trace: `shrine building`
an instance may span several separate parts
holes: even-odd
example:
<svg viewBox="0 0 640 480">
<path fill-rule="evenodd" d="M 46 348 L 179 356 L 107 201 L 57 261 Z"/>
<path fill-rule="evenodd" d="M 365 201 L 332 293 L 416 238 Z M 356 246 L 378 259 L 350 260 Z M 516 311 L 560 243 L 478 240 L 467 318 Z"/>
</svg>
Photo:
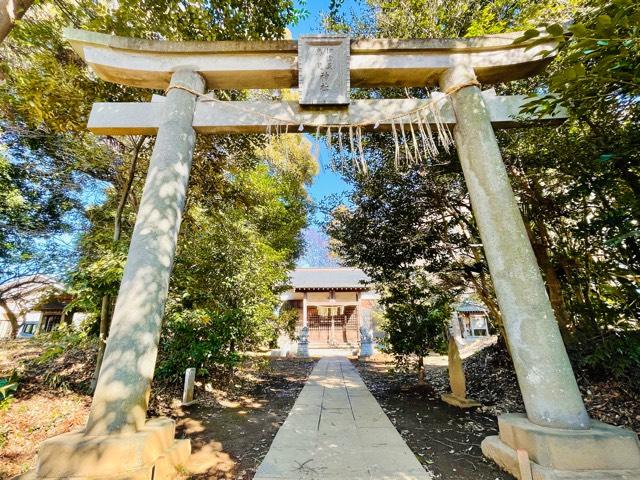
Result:
<svg viewBox="0 0 640 480">
<path fill-rule="evenodd" d="M 290 281 L 292 288 L 281 296 L 285 308 L 294 308 L 299 312 L 296 328 L 297 335 L 304 326 L 308 326 L 309 346 L 313 348 L 338 347 L 358 347 L 361 325 L 373 325 L 373 315 L 379 296 L 366 284 L 371 280 L 362 270 L 354 268 L 336 267 L 334 268 L 298 268 L 291 272 Z"/>
</svg>

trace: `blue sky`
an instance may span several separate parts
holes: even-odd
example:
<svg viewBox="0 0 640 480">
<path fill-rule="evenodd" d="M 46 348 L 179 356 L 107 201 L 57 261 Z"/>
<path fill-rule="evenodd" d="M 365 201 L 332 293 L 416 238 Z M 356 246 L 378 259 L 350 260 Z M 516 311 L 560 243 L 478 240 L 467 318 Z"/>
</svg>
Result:
<svg viewBox="0 0 640 480">
<path fill-rule="evenodd" d="M 330 166 L 330 154 L 324 141 L 319 141 L 319 156 L 320 170 L 309 190 L 309 194 L 317 205 L 321 203 L 323 199 L 331 195 L 341 194 L 350 190 L 350 186 L 343 180 L 340 175 L 332 170 Z M 329 0 L 309 0 L 305 1 L 295 0 L 296 8 L 305 8 L 310 14 L 297 24 L 288 26 L 294 39 L 304 34 L 322 33 L 322 15 L 327 13 L 329 8 Z M 342 9 L 347 12 L 357 7 L 357 0 L 345 0 Z M 317 212 L 312 221 L 319 221 L 323 218 Z M 316 144 L 314 136 L 308 135 L 307 137 L 312 143 Z"/>
<path fill-rule="evenodd" d="M 322 33 L 322 24 L 321 20 L 322 14 L 326 14 L 329 9 L 329 0 L 294 0 L 295 8 L 304 8 L 311 14 L 296 25 L 290 25 L 289 28 L 291 31 L 294 39 L 303 34 L 309 34 Z M 341 9 L 342 12 L 348 13 L 354 10 L 357 11 L 362 7 L 358 4 L 365 0 L 344 0 Z"/>
</svg>

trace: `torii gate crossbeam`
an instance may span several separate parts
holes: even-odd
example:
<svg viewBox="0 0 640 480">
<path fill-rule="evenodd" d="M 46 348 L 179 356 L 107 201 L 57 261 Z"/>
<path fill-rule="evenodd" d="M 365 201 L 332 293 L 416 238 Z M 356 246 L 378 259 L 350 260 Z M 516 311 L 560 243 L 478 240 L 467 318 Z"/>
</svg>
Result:
<svg viewBox="0 0 640 480">
<path fill-rule="evenodd" d="M 519 478 L 518 450 L 527 450 L 534 476 L 538 480 L 640 478 L 640 448 L 634 433 L 590 420 L 585 409 L 492 128 L 512 126 L 523 98 L 501 97 L 480 90 L 479 85 L 528 77 L 543 69 L 551 58 L 538 55 L 555 44 L 513 43 L 518 33 L 468 39 L 438 40 L 350 40 L 343 36 L 304 36 L 299 41 L 182 43 L 129 39 L 69 29 L 64 34 L 87 64 L 104 80 L 145 88 L 168 88 L 165 100 L 139 105 L 95 104 L 89 124 L 94 132 L 106 134 L 157 134 L 102 366 L 86 430 L 50 439 L 40 446 L 37 478 L 171 478 L 173 465 L 183 462 L 190 450 L 188 440 L 174 442 L 174 423 L 167 419 L 145 420 L 168 285 L 187 187 L 196 132 L 251 132 L 279 123 L 312 129 L 324 124 L 388 128 L 394 110 L 402 113 L 413 100 L 349 102 L 350 87 L 421 86 L 438 84 L 447 97 L 443 105 L 429 105 L 420 122 L 454 125 L 454 138 L 499 304 L 527 415 L 504 415 L 499 418 L 500 436 L 484 439 L 482 452 Z M 300 105 L 282 102 L 237 105 L 216 101 L 210 105 L 197 101 L 206 89 L 287 88 L 300 87 Z M 547 117 L 545 122 L 558 122 L 559 118 Z"/>
<path fill-rule="evenodd" d="M 338 109 L 316 111 L 303 108 L 295 101 L 243 101 L 210 103 L 203 101 L 196 104 L 192 126 L 198 134 L 249 133 L 265 133 L 265 115 L 281 118 L 292 124 L 301 125 L 304 129 L 295 128 L 294 132 L 317 133 L 313 123 L 331 124 L 336 128 L 369 122 L 364 131 L 389 131 L 392 127 L 387 117 L 426 107 L 432 100 L 412 99 L 383 99 L 379 100 L 355 100 L 350 103 L 348 110 Z M 153 101 L 148 103 L 127 102 L 115 103 L 94 103 L 87 128 L 97 135 L 156 135 L 162 117 L 164 97 L 154 96 Z M 512 128 L 522 125 L 520 110 L 530 99 L 523 95 L 498 96 L 490 90 L 482 92 L 493 128 Z M 440 122 L 453 128 L 456 119 L 450 102 L 442 102 L 439 109 Z M 558 125 L 565 120 L 561 113 L 534 119 L 537 125 Z"/>
</svg>

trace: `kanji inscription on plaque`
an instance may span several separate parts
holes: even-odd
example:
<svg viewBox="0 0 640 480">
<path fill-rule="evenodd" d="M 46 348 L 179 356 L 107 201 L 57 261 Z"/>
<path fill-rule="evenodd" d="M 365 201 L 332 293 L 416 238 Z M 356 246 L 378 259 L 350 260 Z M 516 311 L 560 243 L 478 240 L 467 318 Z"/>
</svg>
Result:
<svg viewBox="0 0 640 480">
<path fill-rule="evenodd" d="M 300 98 L 299 103 L 303 105 L 349 105 L 350 78 L 349 66 L 350 44 L 349 37 L 341 35 L 305 35 L 298 40 L 298 67 Z"/>
</svg>

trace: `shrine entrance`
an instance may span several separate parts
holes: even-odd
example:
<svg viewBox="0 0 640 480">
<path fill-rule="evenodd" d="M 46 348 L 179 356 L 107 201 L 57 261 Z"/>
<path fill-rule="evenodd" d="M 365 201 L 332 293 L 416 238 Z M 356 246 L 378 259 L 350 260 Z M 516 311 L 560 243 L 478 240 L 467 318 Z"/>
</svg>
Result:
<svg viewBox="0 0 640 480">
<path fill-rule="evenodd" d="M 640 454 L 635 434 L 589 420 L 511 186 L 493 130 L 519 125 L 521 106 L 530 99 L 523 96 L 497 96 L 492 89 L 481 91 L 481 85 L 526 78 L 546 67 L 556 44 L 538 39 L 514 43 L 520 32 L 475 38 L 426 40 L 352 40 L 344 36 L 305 35 L 297 41 L 235 42 L 173 42 L 132 39 L 68 29 L 65 36 L 93 71 L 104 80 L 134 87 L 165 90 L 166 96 L 155 95 L 150 103 L 96 103 L 87 128 L 100 135 L 157 135 L 89 418 L 84 431 L 52 438 L 40 445 L 36 478 L 170 478 L 190 454 L 190 440 L 174 440 L 174 421 L 164 418 L 147 420 L 146 415 L 168 286 L 187 189 L 196 134 L 223 133 L 265 133 L 275 135 L 308 131 L 345 150 L 364 173 L 367 169 L 366 132 L 387 130 L 398 166 L 404 162 L 430 162 L 440 149 L 456 147 L 502 315 L 508 343 L 526 409 L 526 415 L 504 415 L 499 418 L 500 435 L 484 439 L 483 452 L 517 477 L 524 458 L 537 479 L 582 478 L 639 478 Z M 351 88 L 426 87 L 439 85 L 441 92 L 424 99 L 350 100 Z M 299 101 L 223 101 L 206 90 L 235 89 L 276 89 L 299 88 Z M 528 120 L 550 124 L 563 121 L 560 114 Z"/>
<path fill-rule="evenodd" d="M 359 339 L 358 332 L 357 306 L 342 306 L 321 305 L 314 307 L 309 305 L 308 324 L 309 346 L 312 347 L 356 347 Z"/>
</svg>

